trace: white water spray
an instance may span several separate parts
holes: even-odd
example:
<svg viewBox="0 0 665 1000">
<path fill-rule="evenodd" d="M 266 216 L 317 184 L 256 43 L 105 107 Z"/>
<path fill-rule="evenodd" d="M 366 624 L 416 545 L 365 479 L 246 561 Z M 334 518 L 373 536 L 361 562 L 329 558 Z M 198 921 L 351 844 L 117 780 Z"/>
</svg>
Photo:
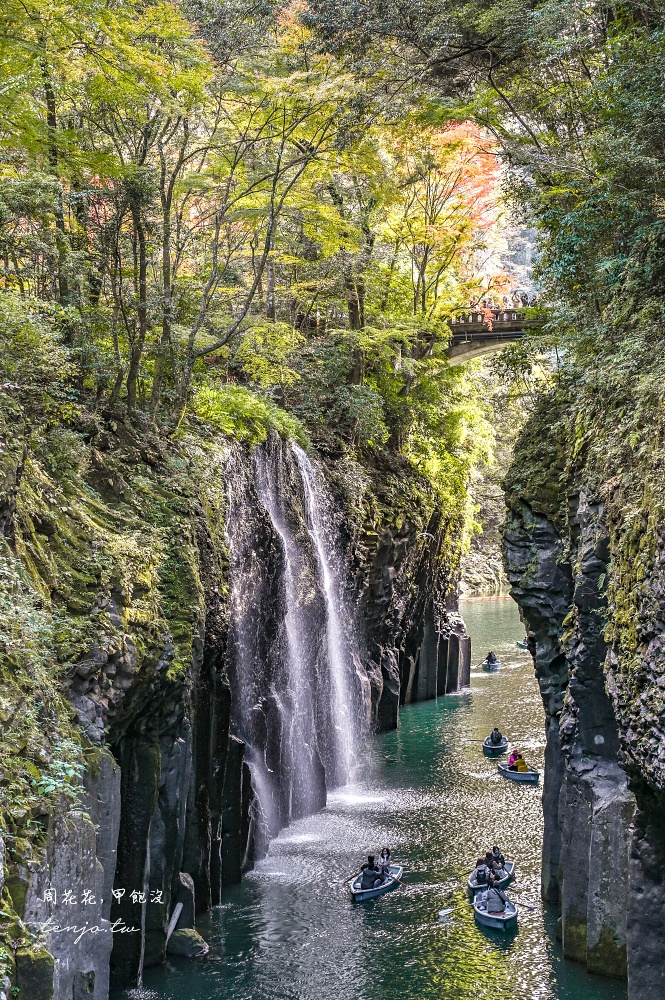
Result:
<svg viewBox="0 0 665 1000">
<path fill-rule="evenodd" d="M 302 479 L 305 499 L 308 527 L 315 549 L 320 579 L 326 602 L 326 643 L 331 685 L 336 764 L 335 783 L 345 783 L 355 759 L 356 749 L 356 733 L 358 726 L 357 691 L 353 681 L 355 675 L 353 642 L 347 631 L 350 617 L 346 611 L 341 580 L 341 559 L 337 552 L 335 532 L 330 517 L 320 475 L 316 473 L 305 451 L 294 442 L 292 447 Z"/>
<path fill-rule="evenodd" d="M 284 711 L 289 727 L 285 744 L 290 760 L 289 817 L 294 818 L 308 814 L 324 804 L 320 798 L 321 778 L 315 773 L 312 762 L 319 759 L 316 745 L 314 693 L 312 689 L 313 653 L 308 640 L 308 624 L 302 598 L 303 585 L 302 581 L 306 574 L 302 548 L 286 515 L 284 502 L 285 486 L 282 480 L 283 463 L 272 463 L 263 449 L 255 454 L 255 479 L 259 500 L 266 510 L 282 544 L 284 555 L 283 585 L 284 591 L 284 646 L 281 657 L 286 675 L 286 690 L 289 702 Z"/>
</svg>

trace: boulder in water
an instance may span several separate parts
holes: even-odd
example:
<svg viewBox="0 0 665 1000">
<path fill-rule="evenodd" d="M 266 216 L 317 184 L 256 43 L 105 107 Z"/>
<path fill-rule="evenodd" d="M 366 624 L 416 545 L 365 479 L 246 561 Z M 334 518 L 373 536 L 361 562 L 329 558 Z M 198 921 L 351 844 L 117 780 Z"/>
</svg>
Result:
<svg viewBox="0 0 665 1000">
<path fill-rule="evenodd" d="M 209 950 L 209 946 L 195 929 L 191 928 L 182 928 L 174 931 L 168 942 L 167 951 L 169 955 L 174 956 L 192 958 L 200 957 L 207 954 Z"/>
</svg>

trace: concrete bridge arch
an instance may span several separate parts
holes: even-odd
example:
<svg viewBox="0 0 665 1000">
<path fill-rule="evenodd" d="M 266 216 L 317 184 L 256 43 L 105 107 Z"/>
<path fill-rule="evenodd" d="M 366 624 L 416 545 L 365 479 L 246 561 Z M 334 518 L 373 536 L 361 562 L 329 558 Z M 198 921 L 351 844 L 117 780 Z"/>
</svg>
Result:
<svg viewBox="0 0 665 1000">
<path fill-rule="evenodd" d="M 450 365 L 455 366 L 477 357 L 498 351 L 510 344 L 518 341 L 530 330 L 536 329 L 542 326 L 543 318 L 534 316 L 532 311 L 513 309 L 492 310 L 489 316 L 487 311 L 461 314 L 451 323 L 452 337 L 447 352 Z"/>
</svg>

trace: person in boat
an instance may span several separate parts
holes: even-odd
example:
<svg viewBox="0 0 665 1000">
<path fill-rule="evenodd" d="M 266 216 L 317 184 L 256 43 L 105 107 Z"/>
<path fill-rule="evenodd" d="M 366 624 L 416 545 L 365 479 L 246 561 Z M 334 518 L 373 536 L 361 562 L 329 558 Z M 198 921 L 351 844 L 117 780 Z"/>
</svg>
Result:
<svg viewBox="0 0 665 1000">
<path fill-rule="evenodd" d="M 496 655 L 493 651 L 489 651 L 486 658 L 488 664 L 495 664 L 497 661 L 498 663 Z"/>
<path fill-rule="evenodd" d="M 521 753 L 517 752 L 514 762 L 508 766 L 510 770 L 519 772 L 521 773 L 528 772 L 529 768 Z"/>
<path fill-rule="evenodd" d="M 523 759 L 521 752 L 518 751 L 514 751 L 509 759 L 508 768 L 513 771 L 518 770 L 518 762 Z"/>
<path fill-rule="evenodd" d="M 498 846 L 499 845 L 494 845 L 492 849 L 492 854 L 493 862 L 503 868 L 505 863 L 505 859 L 503 855 Z"/>
<path fill-rule="evenodd" d="M 482 858 L 477 859 L 476 867 L 471 876 L 471 881 L 479 885 L 489 885 L 490 871 Z"/>
<path fill-rule="evenodd" d="M 490 880 L 490 884 L 500 881 L 508 877 L 509 873 L 504 866 L 505 862 L 503 856 L 499 853 L 498 859 L 493 852 L 487 852 L 485 863 L 489 869 L 491 874 Z"/>
<path fill-rule="evenodd" d="M 381 851 L 379 858 L 379 865 L 382 875 L 390 875 L 390 859 L 391 853 L 388 847 L 384 846 Z"/>
<path fill-rule="evenodd" d="M 494 746 L 498 746 L 502 743 L 503 737 L 498 727 L 494 727 L 494 728 L 490 735 L 490 743 Z"/>
<path fill-rule="evenodd" d="M 361 889 L 372 889 L 377 887 L 384 882 L 384 876 L 376 864 L 374 855 L 369 855 L 366 863 L 363 867 L 361 873 Z"/>
<path fill-rule="evenodd" d="M 492 877 L 496 876 L 497 870 L 502 866 L 497 864 L 492 856 L 492 852 L 488 851 L 486 855 L 483 863 Z"/>
<path fill-rule="evenodd" d="M 490 886 L 486 894 L 486 907 L 487 913 L 502 914 L 505 910 L 507 898 L 503 891 L 494 886 Z"/>
</svg>

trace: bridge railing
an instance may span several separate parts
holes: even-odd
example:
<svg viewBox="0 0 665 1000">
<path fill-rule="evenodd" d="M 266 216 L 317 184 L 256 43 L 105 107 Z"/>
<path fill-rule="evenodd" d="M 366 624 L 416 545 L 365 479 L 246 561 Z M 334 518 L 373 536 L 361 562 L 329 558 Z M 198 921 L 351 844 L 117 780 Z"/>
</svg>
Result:
<svg viewBox="0 0 665 1000">
<path fill-rule="evenodd" d="M 529 315 L 526 310 L 509 308 L 507 309 L 497 309 L 459 313 L 452 321 L 452 327 L 471 324 L 489 327 L 490 323 L 509 323 L 527 322 L 532 319 L 532 315 Z"/>
<path fill-rule="evenodd" d="M 486 310 L 472 310 L 460 312 L 452 320 L 450 325 L 454 341 L 467 340 L 471 337 L 481 336 L 496 339 L 506 338 L 515 334 L 520 335 L 528 330 L 536 329 L 542 326 L 547 315 L 541 310 L 540 312 L 531 307 L 522 309 L 511 308 Z"/>
</svg>

